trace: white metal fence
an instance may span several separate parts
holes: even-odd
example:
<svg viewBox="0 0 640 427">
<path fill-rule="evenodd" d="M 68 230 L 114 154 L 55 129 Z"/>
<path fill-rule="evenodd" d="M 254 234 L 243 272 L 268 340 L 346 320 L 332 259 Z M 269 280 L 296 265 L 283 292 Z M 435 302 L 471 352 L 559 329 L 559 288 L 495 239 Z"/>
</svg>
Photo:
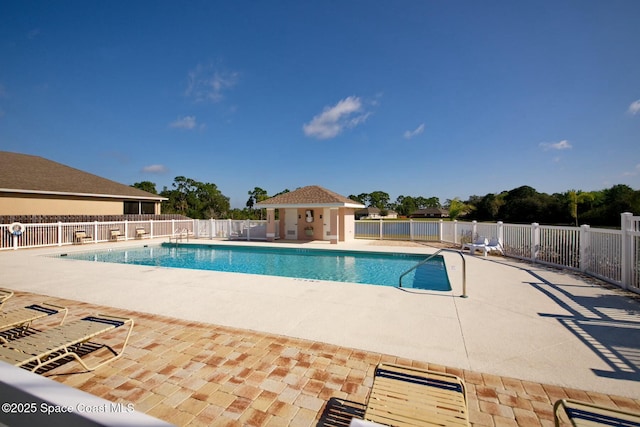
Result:
<svg viewBox="0 0 640 427">
<path fill-rule="evenodd" d="M 266 220 L 217 220 L 211 219 L 209 220 L 194 220 L 194 231 L 196 236 L 200 238 L 223 238 L 243 240 L 266 240 Z M 276 239 L 279 239 L 279 221 L 276 221 L 275 227 Z"/>
<path fill-rule="evenodd" d="M 390 221 L 366 220 L 356 221 L 355 233 L 357 238 L 443 242 L 458 245 L 469 242 L 480 236 L 499 239 L 507 256 L 574 270 L 586 273 L 640 294 L 640 217 L 625 212 L 621 217 L 621 230 L 598 229 L 585 225 L 578 227 L 546 226 L 535 223 L 530 225 L 522 224 L 486 223 L 449 221 Z"/>
<path fill-rule="evenodd" d="M 78 232 L 84 232 L 85 237 L 82 243 L 94 243 L 145 238 L 168 237 L 182 235 L 193 236 L 197 238 L 222 238 L 252 240 L 266 240 L 266 221 L 234 220 L 143 220 L 139 221 L 83 222 L 63 222 L 39 224 L 0 224 L 0 250 L 70 245 L 79 242 L 76 236 Z M 276 221 L 276 238 L 280 238 L 277 233 L 278 225 Z M 12 226 L 17 229 L 12 231 Z"/>
<path fill-rule="evenodd" d="M 181 231 L 193 232 L 193 220 L 170 220 L 154 221 L 147 221 L 82 222 L 74 223 L 19 224 L 0 224 L 0 250 L 12 249 L 70 245 L 78 242 L 77 233 L 84 232 L 84 243 L 91 242 L 95 243 L 119 240 L 127 240 L 139 238 L 171 236 Z"/>
<path fill-rule="evenodd" d="M 621 217 L 621 230 L 597 229 L 585 225 L 578 227 L 544 226 L 536 223 L 528 225 L 514 224 L 447 221 L 392 221 L 364 220 L 356 221 L 355 236 L 360 239 L 379 239 L 442 242 L 458 245 L 471 241 L 479 236 L 499 238 L 506 256 L 580 271 L 630 290 L 640 293 L 640 217 L 625 213 Z M 219 238 L 249 240 L 266 240 L 266 221 L 236 220 L 148 220 L 142 221 L 85 222 L 77 223 L 21 224 L 17 231 L 14 224 L 0 224 L 0 250 L 76 244 L 76 232 L 83 231 L 88 238 L 84 241 L 96 243 L 122 239 L 126 240 L 148 237 L 168 237 L 184 234 L 198 238 Z M 276 233 L 280 230 L 276 223 Z"/>
</svg>

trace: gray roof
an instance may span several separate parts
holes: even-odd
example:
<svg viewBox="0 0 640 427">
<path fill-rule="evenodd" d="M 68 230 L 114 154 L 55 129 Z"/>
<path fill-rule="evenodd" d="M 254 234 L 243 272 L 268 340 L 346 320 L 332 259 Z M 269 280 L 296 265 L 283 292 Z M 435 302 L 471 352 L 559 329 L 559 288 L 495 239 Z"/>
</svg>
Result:
<svg viewBox="0 0 640 427">
<path fill-rule="evenodd" d="M 313 185 L 300 188 L 294 191 L 282 194 L 257 203 L 256 205 L 263 208 L 268 207 L 274 208 L 287 207 L 344 207 L 361 208 L 365 206 L 353 200 L 343 196 L 319 186 Z"/>
<path fill-rule="evenodd" d="M 165 198 L 136 188 L 113 181 L 37 156 L 24 154 L 0 151 L 0 192 L 58 195 L 70 195 L 90 197 L 104 197 L 130 199 L 164 200 Z"/>
</svg>

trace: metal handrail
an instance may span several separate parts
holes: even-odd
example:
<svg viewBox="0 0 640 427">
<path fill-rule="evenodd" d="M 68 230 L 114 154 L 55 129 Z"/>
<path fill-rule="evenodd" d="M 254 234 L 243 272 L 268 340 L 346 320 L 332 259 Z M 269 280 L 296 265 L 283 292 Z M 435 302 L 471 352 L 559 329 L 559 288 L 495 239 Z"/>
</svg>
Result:
<svg viewBox="0 0 640 427">
<path fill-rule="evenodd" d="M 468 296 L 466 292 L 466 261 L 461 251 L 457 250 L 443 248 L 439 250 L 425 259 L 414 266 L 400 275 L 399 279 L 399 283 L 398 287 L 402 289 L 402 278 L 409 273 L 427 262 L 442 252 L 450 252 L 457 253 L 461 256 L 462 260 L 463 287 L 461 298 L 467 298 Z"/>
</svg>

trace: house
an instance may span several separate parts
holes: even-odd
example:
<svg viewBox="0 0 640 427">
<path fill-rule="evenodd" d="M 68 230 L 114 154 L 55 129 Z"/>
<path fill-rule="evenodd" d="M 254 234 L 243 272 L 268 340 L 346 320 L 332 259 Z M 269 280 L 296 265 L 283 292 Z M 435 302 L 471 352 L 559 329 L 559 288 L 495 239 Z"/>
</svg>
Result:
<svg viewBox="0 0 640 427">
<path fill-rule="evenodd" d="M 435 208 L 431 207 L 431 208 L 420 209 L 410 214 L 408 218 L 448 218 L 449 214 L 448 210 L 440 208 Z"/>
<path fill-rule="evenodd" d="M 355 239 L 355 217 L 354 213 L 356 209 L 364 208 L 364 205 L 319 186 L 313 185 L 311 186 L 303 187 L 291 192 L 285 193 L 257 203 L 256 207 L 267 209 L 267 240 L 274 240 L 276 233 L 275 209 L 279 210 L 279 235 L 288 240 L 323 240 L 335 244 Z"/>
<path fill-rule="evenodd" d="M 161 203 L 165 198 L 76 169 L 38 156 L 0 151 L 0 215 L 112 215 L 135 214 L 161 214 Z"/>
<path fill-rule="evenodd" d="M 360 209 L 355 211 L 355 220 L 364 220 L 393 219 L 397 219 L 398 215 L 396 211 L 390 210 L 386 210 L 386 214 L 387 215 L 383 215 L 385 211 L 381 211 L 379 208 L 373 207 L 367 207 L 369 208 Z"/>
</svg>

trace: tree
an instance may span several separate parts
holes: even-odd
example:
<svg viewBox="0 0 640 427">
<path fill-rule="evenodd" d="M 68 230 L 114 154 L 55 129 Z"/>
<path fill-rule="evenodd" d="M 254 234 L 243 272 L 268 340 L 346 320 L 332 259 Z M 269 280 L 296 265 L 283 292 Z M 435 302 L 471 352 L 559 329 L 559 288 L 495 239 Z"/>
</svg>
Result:
<svg viewBox="0 0 640 427">
<path fill-rule="evenodd" d="M 389 203 L 390 197 L 388 193 L 381 191 L 375 191 L 369 194 L 369 207 L 375 207 L 381 210 L 386 209 Z"/>
<path fill-rule="evenodd" d="M 137 182 L 130 186 L 153 194 L 158 194 L 156 188 L 156 184 L 152 182 L 148 181 L 144 181 L 140 182 Z"/>
<path fill-rule="evenodd" d="M 254 187 L 254 189 L 248 192 L 249 198 L 246 203 L 246 205 L 249 209 L 253 209 L 253 206 L 257 203 L 266 199 L 269 198 L 267 191 L 259 187 Z"/>
<path fill-rule="evenodd" d="M 416 201 L 413 197 L 400 195 L 396 200 L 394 205 L 394 209 L 398 214 L 403 216 L 407 216 L 417 210 L 417 206 Z"/>
<path fill-rule="evenodd" d="M 482 197 L 478 196 L 471 196 L 466 203 L 475 206 L 471 218 L 482 221 L 495 221 L 500 220 L 500 212 L 505 203 L 504 198 L 506 193 L 502 193 L 497 195 L 491 193 Z"/>
<path fill-rule="evenodd" d="M 257 203 L 264 200 L 269 198 L 267 191 L 259 187 L 254 187 L 254 189 L 248 192 L 249 198 L 246 205 L 249 210 L 253 210 L 253 206 Z M 260 219 L 262 219 L 262 214 L 264 210 L 260 209 Z"/>
<path fill-rule="evenodd" d="M 460 216 L 466 215 L 473 210 L 473 206 L 465 204 L 458 198 L 454 198 L 454 199 L 446 201 L 445 206 L 448 209 L 451 220 L 454 220 Z"/>
<path fill-rule="evenodd" d="M 195 191 L 199 204 L 198 208 L 199 214 L 205 219 L 213 218 L 216 219 L 226 215 L 229 210 L 230 206 L 229 198 L 224 196 L 218 189 L 216 185 L 211 183 L 196 183 Z"/>
<path fill-rule="evenodd" d="M 165 187 L 160 195 L 168 199 L 163 202 L 163 212 L 170 213 L 178 213 L 193 218 L 198 219 L 219 218 L 227 215 L 229 208 L 229 198 L 224 196 L 218 189 L 216 185 L 211 183 L 203 183 L 183 176 L 179 176 L 174 179 L 172 186 L 174 188 L 170 190 Z"/>
<path fill-rule="evenodd" d="M 362 193 L 358 195 L 349 195 L 349 197 L 348 198 L 366 206 L 368 202 L 369 198 L 369 194 L 367 193 Z"/>
<path fill-rule="evenodd" d="M 579 205 L 587 203 L 593 201 L 595 197 L 592 193 L 573 190 L 569 190 L 565 195 L 568 203 L 569 213 L 572 219 L 574 220 L 575 226 L 579 226 L 578 215 L 578 211 Z"/>
</svg>

